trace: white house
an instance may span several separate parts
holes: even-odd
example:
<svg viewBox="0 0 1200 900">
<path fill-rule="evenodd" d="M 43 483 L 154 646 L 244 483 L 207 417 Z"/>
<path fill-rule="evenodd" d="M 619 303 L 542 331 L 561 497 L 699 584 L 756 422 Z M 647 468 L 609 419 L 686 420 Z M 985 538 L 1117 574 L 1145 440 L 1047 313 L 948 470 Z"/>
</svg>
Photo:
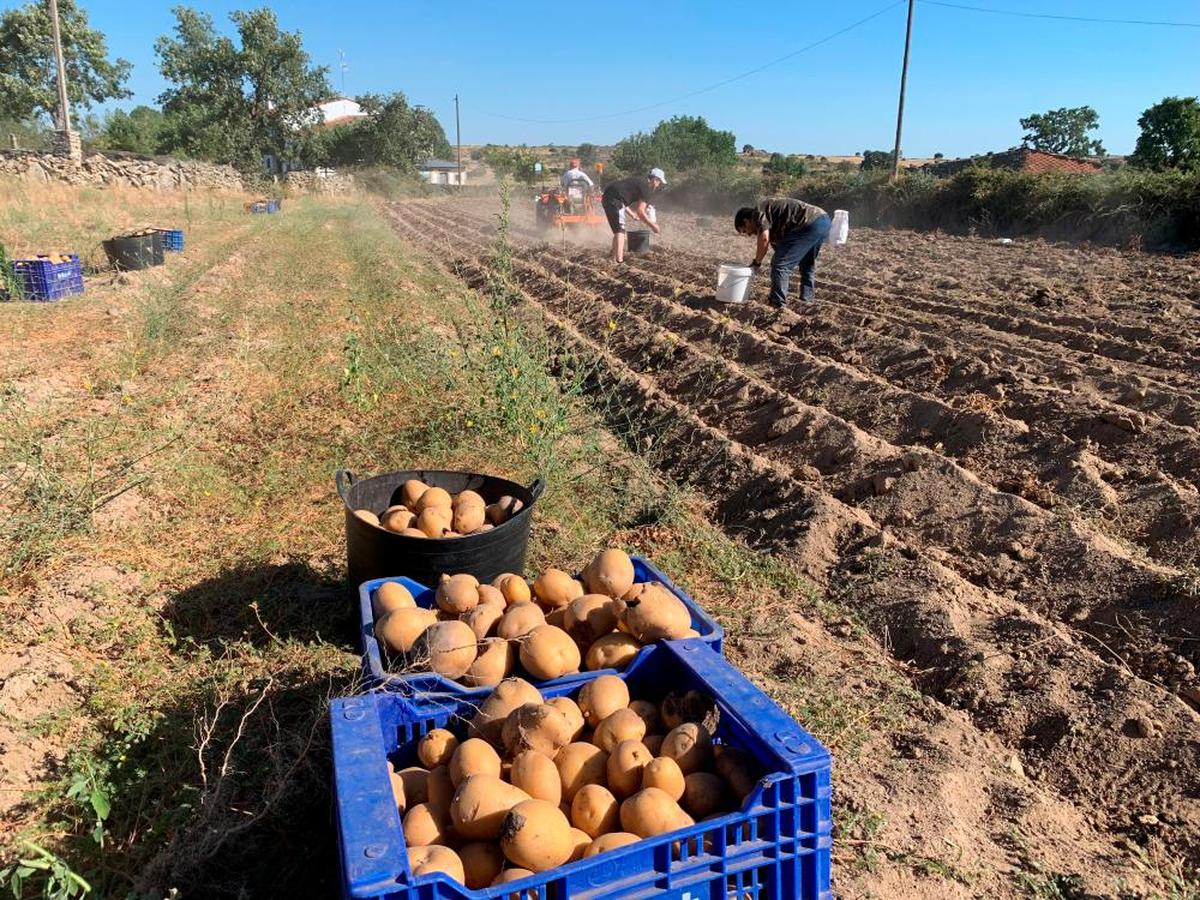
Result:
<svg viewBox="0 0 1200 900">
<path fill-rule="evenodd" d="M 320 115 L 321 124 L 328 129 L 368 117 L 368 115 L 356 101 L 345 97 L 337 97 L 319 104 L 315 107 L 315 111 Z"/>
<path fill-rule="evenodd" d="M 431 159 L 416 168 L 421 179 L 431 184 L 450 185 L 466 185 L 466 174 L 465 167 L 460 174 L 457 163 L 445 160 Z"/>
</svg>

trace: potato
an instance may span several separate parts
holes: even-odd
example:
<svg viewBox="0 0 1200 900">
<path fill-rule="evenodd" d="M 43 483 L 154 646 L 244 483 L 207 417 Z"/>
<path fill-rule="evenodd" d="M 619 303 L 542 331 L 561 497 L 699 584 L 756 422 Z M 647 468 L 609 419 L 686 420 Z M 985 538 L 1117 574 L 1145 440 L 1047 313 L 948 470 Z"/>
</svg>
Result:
<svg viewBox="0 0 1200 900">
<path fill-rule="evenodd" d="M 585 832 L 593 839 L 602 834 L 617 830 L 619 819 L 619 801 L 605 786 L 590 784 L 584 786 L 575 796 L 571 803 L 571 825 Z"/>
<path fill-rule="evenodd" d="M 529 750 L 536 750 L 554 759 L 558 751 L 570 742 L 570 726 L 563 714 L 553 707 L 545 704 L 528 703 L 518 707 L 509 713 L 502 728 L 501 737 L 505 748 L 510 756 Z"/>
<path fill-rule="evenodd" d="M 613 712 L 599 723 L 593 735 L 593 742 L 610 755 L 621 741 L 631 740 L 640 742 L 645 733 L 645 722 L 632 710 L 626 707 Z"/>
<path fill-rule="evenodd" d="M 626 683 L 620 678 L 614 675 L 602 675 L 584 685 L 578 695 L 578 705 L 587 724 L 594 728 L 611 714 L 630 705 L 630 695 Z"/>
<path fill-rule="evenodd" d="M 566 632 L 552 625 L 547 624 L 536 627 L 519 640 L 519 659 L 524 669 L 536 678 L 543 680 L 558 678 L 569 673 L 578 672 L 581 658 L 579 649 Z"/>
<path fill-rule="evenodd" d="M 578 742 L 563 747 L 554 759 L 560 778 L 563 799 L 569 803 L 583 786 L 590 784 L 605 784 L 608 754 L 593 744 Z"/>
<path fill-rule="evenodd" d="M 448 764 L 448 769 L 451 782 L 457 788 L 468 776 L 476 774 L 487 774 L 498 778 L 501 774 L 501 759 L 492 745 L 479 738 L 469 738 L 454 750 Z"/>
<path fill-rule="evenodd" d="M 430 807 L 440 810 L 447 815 L 455 791 L 455 787 L 449 774 L 448 766 L 437 766 L 429 771 L 426 780 L 427 798 L 426 802 Z"/>
<path fill-rule="evenodd" d="M 581 578 L 589 593 L 601 594 L 614 598 L 620 598 L 633 586 L 635 576 L 633 563 L 627 554 L 618 549 L 606 549 L 599 554 L 586 566 L 581 574 Z"/>
<path fill-rule="evenodd" d="M 479 493 L 472 490 L 466 489 L 454 496 L 452 504 L 455 508 L 462 506 L 476 506 L 482 509 L 487 505 L 484 499 Z"/>
<path fill-rule="evenodd" d="M 564 623 L 565 613 L 565 607 L 559 607 L 546 612 L 545 617 L 546 624 L 554 626 L 561 629 Z"/>
<path fill-rule="evenodd" d="M 490 603 L 481 603 L 461 615 L 460 619 L 471 627 L 477 637 L 481 640 L 491 635 L 504 614 L 505 608 L 502 604 Z"/>
<path fill-rule="evenodd" d="M 501 734 L 504 722 L 512 710 L 525 703 L 542 703 L 542 694 L 524 679 L 517 677 L 509 677 L 500 682 L 489 696 L 484 700 L 469 726 L 469 733 L 473 736 L 481 737 L 496 746 L 501 745 Z"/>
<path fill-rule="evenodd" d="M 728 804 L 725 783 L 721 776 L 710 772 L 698 771 L 685 775 L 685 788 L 681 805 L 694 819 L 703 819 L 726 808 Z"/>
<path fill-rule="evenodd" d="M 395 533 L 401 533 L 406 529 L 414 527 L 417 517 L 405 507 L 398 507 L 387 510 L 380 518 L 379 524 L 386 529 Z"/>
<path fill-rule="evenodd" d="M 542 753 L 530 750 L 516 755 L 513 760 L 509 774 L 510 783 L 526 792 L 530 797 L 547 801 L 556 805 L 562 802 L 562 786 L 558 770 L 552 758 Z"/>
<path fill-rule="evenodd" d="M 534 582 L 532 588 L 534 595 L 542 605 L 551 608 L 564 607 L 573 600 L 583 595 L 583 586 L 563 570 L 548 567 Z"/>
<path fill-rule="evenodd" d="M 374 629 L 376 638 L 391 652 L 397 654 L 409 653 L 422 633 L 437 622 L 436 613 L 432 610 L 414 607 L 397 609 L 376 621 Z"/>
<path fill-rule="evenodd" d="M 430 487 L 422 493 L 411 508 L 419 515 L 430 508 L 444 508 L 448 510 L 452 508 L 452 499 L 448 492 L 441 487 Z"/>
<path fill-rule="evenodd" d="M 589 647 L 599 638 L 612 632 L 616 626 L 616 619 L 613 599 L 597 594 L 586 594 L 568 603 L 564 610 L 562 627 L 576 642 L 583 649 Z"/>
<path fill-rule="evenodd" d="M 686 784 L 685 777 L 677 762 L 669 757 L 656 757 L 646 764 L 642 771 L 642 789 L 653 787 L 662 790 L 677 802 L 683 797 Z"/>
<path fill-rule="evenodd" d="M 645 700 L 633 700 L 628 704 L 630 708 L 642 718 L 646 725 L 647 733 L 652 733 L 656 732 L 659 726 L 659 715 L 658 708 L 655 704 Z"/>
<path fill-rule="evenodd" d="M 407 803 L 405 808 L 410 808 L 415 805 L 428 802 L 428 781 L 429 771 L 420 767 L 407 767 L 396 773 L 403 783 L 403 792 Z"/>
<path fill-rule="evenodd" d="M 584 852 L 584 858 L 588 858 L 604 852 L 617 849 L 635 843 L 641 839 L 638 835 L 632 833 L 620 831 L 602 835 L 594 840 Z"/>
<path fill-rule="evenodd" d="M 606 769 L 607 785 L 610 791 L 617 797 L 623 799 L 642 789 L 642 784 L 644 767 L 654 759 L 650 752 L 641 741 L 626 740 L 619 743 L 609 756 Z"/>
<path fill-rule="evenodd" d="M 485 522 L 485 508 L 481 505 L 477 506 L 469 504 L 460 504 L 453 507 L 452 528 L 459 533 L 465 534 L 480 528 Z"/>
<path fill-rule="evenodd" d="M 500 837 L 500 846 L 506 857 L 518 866 L 536 872 L 545 871 L 563 864 L 570 857 L 574 844 L 567 818 L 556 805 L 540 800 L 530 799 L 517 804 L 505 816 Z"/>
<path fill-rule="evenodd" d="M 444 811 L 428 804 L 417 804 L 408 809 L 402 820 L 405 843 L 410 847 L 415 847 L 439 844 L 445 844 L 449 822 Z"/>
<path fill-rule="evenodd" d="M 531 602 L 510 605 L 496 626 L 495 632 L 497 636 L 512 640 L 521 637 L 541 625 L 545 625 L 545 616 L 540 607 Z"/>
<path fill-rule="evenodd" d="M 661 756 L 661 748 L 662 744 L 665 739 L 665 735 L 661 734 L 648 734 L 642 738 L 642 742 L 651 752 L 655 756 Z"/>
<path fill-rule="evenodd" d="M 468 777 L 459 785 L 450 804 L 449 815 L 457 834 L 468 841 L 483 840 L 495 840 L 500 834 L 504 819 L 509 810 L 530 798 L 524 791 L 505 782 L 497 776 L 486 774 L 476 774 Z"/>
<path fill-rule="evenodd" d="M 450 576 L 443 574 L 436 591 L 436 601 L 439 608 L 455 615 L 460 615 L 469 611 L 479 604 L 478 581 L 473 575 L 463 573 Z"/>
<path fill-rule="evenodd" d="M 524 503 L 520 500 L 511 496 L 506 495 L 487 507 L 487 520 L 495 525 L 500 525 L 521 511 L 524 507 Z"/>
<path fill-rule="evenodd" d="M 587 833 L 576 827 L 572 826 L 570 830 L 572 841 L 572 851 L 570 856 L 567 861 L 572 862 L 576 861 L 582 858 L 587 848 L 593 840 Z"/>
<path fill-rule="evenodd" d="M 493 882 L 493 886 L 507 883 L 534 875 L 535 873 L 527 869 L 521 868 L 510 868 L 503 871 Z M 506 900 L 516 900 L 519 896 L 516 892 L 507 896 Z M 531 900 L 537 900 L 535 892 L 531 892 L 530 895 Z"/>
<path fill-rule="evenodd" d="M 426 539 L 430 536 L 416 527 L 409 527 L 398 533 L 404 536 L 421 539 Z"/>
<path fill-rule="evenodd" d="M 585 659 L 585 668 L 592 671 L 606 668 L 621 669 L 634 659 L 642 645 L 630 635 L 621 633 L 612 633 L 597 639 L 587 651 Z"/>
<path fill-rule="evenodd" d="M 465 874 L 464 884 L 470 889 L 478 889 L 490 886 L 504 868 L 504 856 L 497 845 L 487 842 L 473 842 L 463 845 L 458 851 Z"/>
<path fill-rule="evenodd" d="M 419 661 L 426 662 L 430 670 L 451 679 L 456 679 L 464 675 L 476 658 L 478 641 L 473 630 L 462 621 L 450 620 L 435 623 L 423 631 L 412 647 L 412 654 Z"/>
<path fill-rule="evenodd" d="M 470 687 L 482 687 L 498 685 L 502 680 L 510 675 L 516 664 L 516 652 L 512 642 L 496 637 L 487 637 L 480 642 L 477 657 L 459 681 Z"/>
<path fill-rule="evenodd" d="M 377 588 L 372 598 L 373 614 L 377 619 L 398 609 L 405 608 L 415 608 L 416 604 L 412 595 L 401 583 L 388 581 L 382 584 Z"/>
<path fill-rule="evenodd" d="M 727 782 L 739 804 L 745 801 L 746 797 L 754 790 L 757 785 L 760 772 L 760 768 L 755 758 L 750 754 L 737 748 L 722 746 L 720 753 L 716 755 L 715 766 L 716 770 Z"/>
<path fill-rule="evenodd" d="M 651 787 L 642 790 L 622 802 L 620 809 L 620 821 L 622 829 L 644 838 L 651 837 L 694 824 L 694 822 L 668 794 L 660 789 Z"/>
<path fill-rule="evenodd" d="M 416 479 L 409 479 L 402 484 L 400 495 L 400 502 L 405 506 L 414 511 L 420 498 L 429 487 L 423 482 Z"/>
<path fill-rule="evenodd" d="M 691 627 L 691 614 L 680 599 L 658 584 L 647 584 L 638 597 L 631 600 L 618 600 L 613 607 L 619 621 L 632 636 L 643 643 L 651 643 L 659 640 L 683 638 Z"/>
<path fill-rule="evenodd" d="M 417 517 L 413 527 L 429 538 L 438 538 L 442 537 L 451 530 L 452 516 L 448 508 L 438 507 L 424 509 Z"/>
<path fill-rule="evenodd" d="M 581 711 L 576 702 L 568 697 L 555 697 L 545 702 L 559 710 L 567 720 L 571 731 L 571 740 L 574 741 L 578 739 L 584 728 L 584 719 Z"/>
<path fill-rule="evenodd" d="M 532 597 L 530 586 L 520 574 L 504 573 L 492 581 L 493 586 L 500 590 L 509 605 L 531 602 Z"/>
<path fill-rule="evenodd" d="M 380 526 L 381 522 L 379 516 L 372 511 L 367 509 L 356 509 L 352 513 L 362 521 L 375 526 Z"/>
<path fill-rule="evenodd" d="M 437 766 L 449 764 L 459 746 L 459 741 L 452 732 L 442 728 L 436 728 L 425 734 L 417 744 L 417 757 L 426 768 L 431 769 Z"/>
<path fill-rule="evenodd" d="M 484 584 L 477 585 L 477 591 L 480 605 L 487 604 L 492 604 L 500 606 L 502 613 L 508 602 L 502 591 L 492 585 Z"/>
<path fill-rule="evenodd" d="M 460 883 L 465 884 L 464 864 L 456 852 L 445 846 L 425 846 L 423 847 L 410 847 L 407 852 L 408 861 L 414 876 L 419 876 L 437 872 L 445 873 Z"/>
<path fill-rule="evenodd" d="M 713 760 L 712 744 L 710 734 L 700 724 L 688 722 L 675 728 L 667 734 L 660 751 L 661 755 L 674 759 L 686 775 L 706 769 Z"/>
<path fill-rule="evenodd" d="M 389 766 L 388 771 L 394 802 L 401 817 L 408 807 L 408 803 L 406 795 L 404 778 Z"/>
</svg>

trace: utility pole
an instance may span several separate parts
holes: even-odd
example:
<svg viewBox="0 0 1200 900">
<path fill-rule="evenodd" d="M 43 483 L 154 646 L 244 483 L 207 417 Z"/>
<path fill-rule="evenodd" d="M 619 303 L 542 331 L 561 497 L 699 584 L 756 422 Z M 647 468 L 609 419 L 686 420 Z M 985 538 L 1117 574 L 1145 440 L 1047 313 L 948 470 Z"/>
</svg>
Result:
<svg viewBox="0 0 1200 900">
<path fill-rule="evenodd" d="M 459 105 L 459 96 L 456 94 L 454 99 L 456 115 L 456 135 L 457 157 L 456 157 L 458 177 L 458 186 L 461 191 L 462 184 L 461 140 Z"/>
<path fill-rule="evenodd" d="M 895 143 L 890 180 L 894 182 L 898 179 L 901 149 L 901 140 L 907 76 L 914 10 L 916 0 L 909 0 L 908 4 L 907 25 L 900 86 Z"/>
<path fill-rule="evenodd" d="M 55 58 L 57 77 L 57 87 L 59 106 L 59 119 L 60 131 L 69 132 L 71 128 L 67 94 L 65 65 L 62 48 L 57 0 L 48 0 L 54 54 Z"/>
<path fill-rule="evenodd" d="M 343 50 L 338 49 L 339 67 L 341 75 L 341 95 L 345 97 L 345 77 L 348 67 L 345 61 L 345 54 Z"/>
</svg>

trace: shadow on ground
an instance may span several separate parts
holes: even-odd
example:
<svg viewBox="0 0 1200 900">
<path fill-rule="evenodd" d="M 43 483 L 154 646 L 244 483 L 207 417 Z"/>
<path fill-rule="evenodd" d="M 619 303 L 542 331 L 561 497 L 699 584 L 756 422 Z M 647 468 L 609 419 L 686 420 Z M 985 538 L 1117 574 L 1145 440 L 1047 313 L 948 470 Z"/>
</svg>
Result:
<svg viewBox="0 0 1200 900">
<path fill-rule="evenodd" d="M 204 644 L 245 641 L 259 647 L 275 639 L 326 642 L 357 649 L 357 606 L 340 565 L 317 569 L 304 559 L 271 564 L 251 563 L 239 565 L 179 592 L 169 599 L 163 610 L 163 616 L 180 638 L 187 637 Z"/>
</svg>

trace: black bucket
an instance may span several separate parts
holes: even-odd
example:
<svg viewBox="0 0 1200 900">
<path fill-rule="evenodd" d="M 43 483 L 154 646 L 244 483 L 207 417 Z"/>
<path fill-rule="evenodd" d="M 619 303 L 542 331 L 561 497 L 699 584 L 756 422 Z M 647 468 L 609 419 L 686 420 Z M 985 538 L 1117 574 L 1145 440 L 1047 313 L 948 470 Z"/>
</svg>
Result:
<svg viewBox="0 0 1200 900">
<path fill-rule="evenodd" d="M 649 252 L 651 248 L 650 236 L 651 232 L 647 230 L 638 230 L 628 232 L 627 236 L 628 244 L 628 252 L 637 254 Z"/>
<path fill-rule="evenodd" d="M 435 586 L 442 574 L 470 573 L 486 584 L 504 572 L 523 573 L 531 522 L 531 508 L 545 488 L 540 478 L 527 487 L 505 479 L 478 474 L 438 470 L 396 471 L 358 480 L 347 470 L 338 470 L 334 478 L 345 507 L 348 572 L 352 590 L 370 579 L 403 575 L 428 586 Z M 501 525 L 484 533 L 445 539 L 423 539 L 396 534 L 358 519 L 353 510 L 364 508 L 378 513 L 399 502 L 402 484 L 413 478 L 455 494 L 468 488 L 478 493 L 490 504 L 507 495 L 519 499 L 524 505 L 517 514 Z"/>
<path fill-rule="evenodd" d="M 164 242 L 163 235 L 156 231 L 146 234 L 118 237 L 103 242 L 103 248 L 111 265 L 118 270 L 139 270 L 163 264 L 164 260 L 163 246 Z"/>
</svg>

